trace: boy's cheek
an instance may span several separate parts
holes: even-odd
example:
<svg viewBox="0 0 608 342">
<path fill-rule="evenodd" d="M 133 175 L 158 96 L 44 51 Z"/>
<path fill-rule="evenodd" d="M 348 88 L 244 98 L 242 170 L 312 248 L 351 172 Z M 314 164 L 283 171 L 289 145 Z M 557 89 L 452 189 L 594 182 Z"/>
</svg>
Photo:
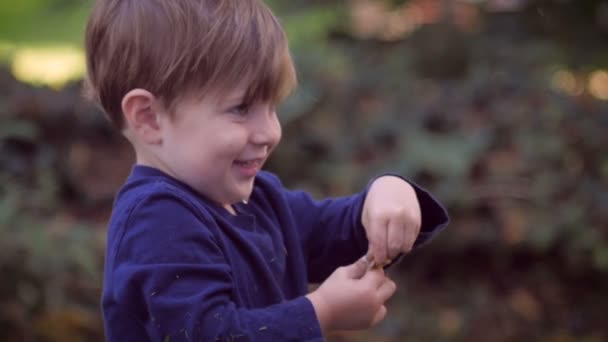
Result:
<svg viewBox="0 0 608 342">
<path fill-rule="evenodd" d="M 275 136 L 275 140 L 273 148 L 277 146 L 280 142 L 282 138 L 282 128 L 280 123 L 277 117 L 276 121 Z"/>
</svg>

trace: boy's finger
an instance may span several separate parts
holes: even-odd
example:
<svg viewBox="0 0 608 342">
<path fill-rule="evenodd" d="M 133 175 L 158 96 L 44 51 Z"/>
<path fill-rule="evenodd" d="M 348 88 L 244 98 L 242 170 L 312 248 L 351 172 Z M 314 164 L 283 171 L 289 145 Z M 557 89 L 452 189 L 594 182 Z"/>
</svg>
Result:
<svg viewBox="0 0 608 342">
<path fill-rule="evenodd" d="M 412 250 L 416 239 L 417 239 L 420 229 L 413 226 L 408 226 L 410 227 L 405 227 L 406 229 L 404 239 L 402 247 L 402 251 L 407 253 L 408 252 Z"/>
<path fill-rule="evenodd" d="M 372 321 L 371 326 L 374 326 L 383 320 L 386 316 L 387 312 L 387 309 L 383 304 L 378 311 L 376 313 Z"/>
<path fill-rule="evenodd" d="M 389 221 L 388 228 L 387 238 L 388 254 L 388 259 L 394 259 L 399 253 L 404 252 L 408 252 L 404 250 L 406 245 L 406 231 L 405 222 L 404 222 L 398 218 L 394 218 Z"/>
<path fill-rule="evenodd" d="M 382 264 L 387 258 L 387 229 L 388 221 L 372 220 L 368 238 L 369 240 L 369 250 L 373 256 L 373 259 L 376 264 Z"/>
<path fill-rule="evenodd" d="M 366 281 L 370 283 L 371 290 L 372 289 L 377 289 L 381 287 L 382 283 L 386 281 L 386 277 L 384 271 L 380 266 L 379 268 L 377 268 L 369 269 L 363 278 Z"/>
<path fill-rule="evenodd" d="M 395 293 L 396 289 L 396 285 L 393 281 L 389 279 L 380 286 L 378 290 L 378 295 L 382 302 L 384 302 L 387 300 Z"/>
<path fill-rule="evenodd" d="M 347 272 L 347 276 L 352 279 L 359 279 L 363 277 L 367 271 L 369 267 L 369 262 L 366 256 L 363 257 L 359 259 L 354 263 L 345 267 Z"/>
</svg>

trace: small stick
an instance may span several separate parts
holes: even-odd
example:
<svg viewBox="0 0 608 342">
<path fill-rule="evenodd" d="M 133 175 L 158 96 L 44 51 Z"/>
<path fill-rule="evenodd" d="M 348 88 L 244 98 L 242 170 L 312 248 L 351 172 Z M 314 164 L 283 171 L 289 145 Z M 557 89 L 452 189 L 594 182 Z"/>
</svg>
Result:
<svg viewBox="0 0 608 342">
<path fill-rule="evenodd" d="M 387 259 L 384 263 L 380 264 L 378 264 L 374 261 L 373 256 L 367 255 L 365 255 L 364 258 L 365 260 L 368 264 L 368 270 L 374 269 L 381 268 L 391 263 L 391 259 Z"/>
</svg>

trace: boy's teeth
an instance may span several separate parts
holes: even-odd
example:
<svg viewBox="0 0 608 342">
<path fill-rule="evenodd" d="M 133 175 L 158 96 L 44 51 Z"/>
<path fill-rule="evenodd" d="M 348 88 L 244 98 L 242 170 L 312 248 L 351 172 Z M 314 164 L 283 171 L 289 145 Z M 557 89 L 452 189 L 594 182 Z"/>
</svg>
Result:
<svg viewBox="0 0 608 342">
<path fill-rule="evenodd" d="M 252 166 L 256 164 L 256 161 L 239 161 L 238 163 L 245 166 Z"/>
</svg>

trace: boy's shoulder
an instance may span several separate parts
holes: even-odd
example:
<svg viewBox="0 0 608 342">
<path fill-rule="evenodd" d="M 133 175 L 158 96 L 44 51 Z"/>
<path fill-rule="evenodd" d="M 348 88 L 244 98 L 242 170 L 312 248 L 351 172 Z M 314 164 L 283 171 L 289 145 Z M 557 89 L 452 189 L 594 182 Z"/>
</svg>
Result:
<svg viewBox="0 0 608 342">
<path fill-rule="evenodd" d="M 113 216 L 123 216 L 128 215 L 138 207 L 154 204 L 155 207 L 162 209 L 165 205 L 178 203 L 181 206 L 190 211 L 204 214 L 207 210 L 205 203 L 192 189 L 190 189 L 167 176 L 159 172 L 154 172 L 154 170 L 144 170 L 149 173 L 142 176 L 140 170 L 136 170 L 127 180 L 118 193 L 115 199 L 113 209 Z M 165 215 L 161 210 L 158 215 Z"/>
<path fill-rule="evenodd" d="M 121 188 L 116 196 L 115 205 L 138 203 L 147 198 L 154 197 L 172 197 L 188 199 L 194 196 L 188 193 L 187 191 L 174 184 L 165 177 L 160 176 L 158 177 L 151 177 L 135 179 L 129 179 Z"/>
<path fill-rule="evenodd" d="M 219 214 L 215 205 L 188 186 L 156 170 L 138 168 L 132 174 L 119 191 L 115 199 L 112 213 L 113 219 L 121 217 L 124 219 L 143 206 L 153 205 L 158 211 L 157 215 L 170 215 L 169 211 L 162 210 L 164 206 L 172 207 L 177 205 L 201 218 L 208 223 L 215 220 Z M 284 188 L 278 176 L 268 171 L 260 171 L 256 177 L 252 194 L 250 200 L 259 204 L 265 204 L 274 203 L 273 208 L 279 202 L 283 202 Z M 146 172 L 142 177 L 142 170 Z"/>
</svg>

